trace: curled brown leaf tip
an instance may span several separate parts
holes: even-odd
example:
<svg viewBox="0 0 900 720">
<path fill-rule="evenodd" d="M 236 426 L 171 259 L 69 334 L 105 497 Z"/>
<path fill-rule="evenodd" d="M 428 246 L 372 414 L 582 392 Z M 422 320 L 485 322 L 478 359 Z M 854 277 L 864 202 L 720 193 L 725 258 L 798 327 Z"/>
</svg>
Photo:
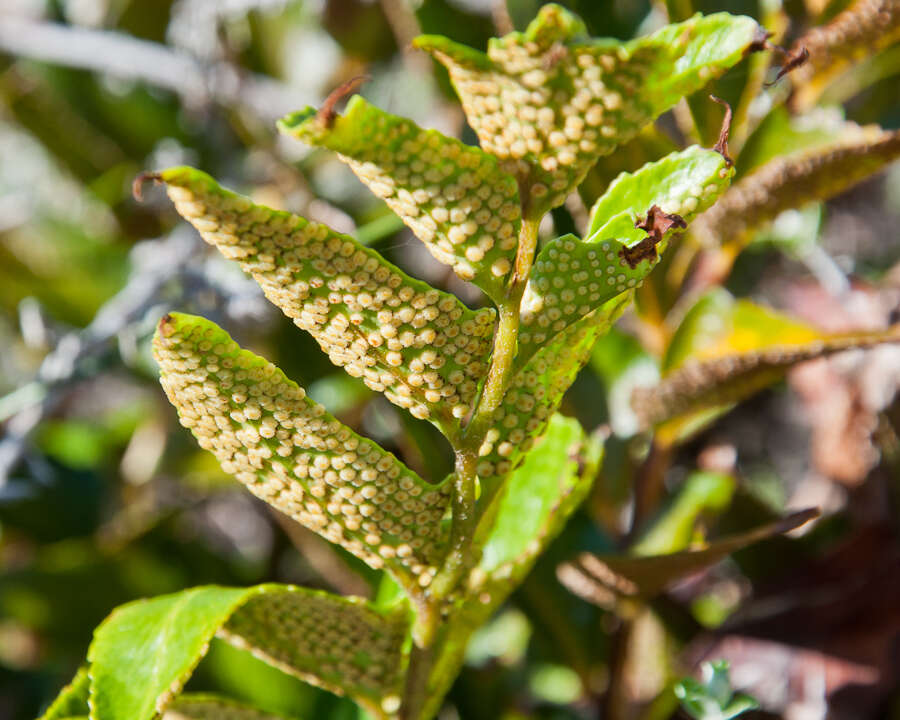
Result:
<svg viewBox="0 0 900 720">
<path fill-rule="evenodd" d="M 327 96 L 317 114 L 318 120 L 327 128 L 332 127 L 336 114 L 336 107 L 337 103 L 370 79 L 369 75 L 359 75 L 343 83 L 336 88 Z"/>
<path fill-rule="evenodd" d="M 135 200 L 139 202 L 143 202 L 143 186 L 147 181 L 151 180 L 158 184 L 161 180 L 161 175 L 158 173 L 146 171 L 137 175 L 134 179 L 132 185 L 132 194 Z"/>
<path fill-rule="evenodd" d="M 783 55 L 784 61 L 775 78 L 772 82 L 766 84 L 767 87 L 775 84 L 785 75 L 806 63 L 810 56 L 808 48 L 801 46 L 789 51 L 779 47 L 774 46 L 772 47 Z"/>
<path fill-rule="evenodd" d="M 745 55 L 766 50 L 774 48 L 768 41 L 772 34 L 773 33 L 758 25 L 753 39 L 744 52 Z"/>
<path fill-rule="evenodd" d="M 646 217 L 635 222 L 635 227 L 648 233 L 647 237 L 631 247 L 622 247 L 620 255 L 628 264 L 632 270 L 643 260 L 654 262 L 658 256 L 656 249 L 656 245 L 663 240 L 664 235 L 674 228 L 686 229 L 686 222 L 680 215 L 665 213 L 656 204 L 649 209 Z"/>
<path fill-rule="evenodd" d="M 733 166 L 733 159 L 729 156 L 728 142 L 732 117 L 732 110 L 728 102 L 713 95 L 708 96 L 715 102 L 725 107 L 725 113 L 717 142 L 712 149 L 721 154 L 725 161 L 727 167 Z"/>
</svg>

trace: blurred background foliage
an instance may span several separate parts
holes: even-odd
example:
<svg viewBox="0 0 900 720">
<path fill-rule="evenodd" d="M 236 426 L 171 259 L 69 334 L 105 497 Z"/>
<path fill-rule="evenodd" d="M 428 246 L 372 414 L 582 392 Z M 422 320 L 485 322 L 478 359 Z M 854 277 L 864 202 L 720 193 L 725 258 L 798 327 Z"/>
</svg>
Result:
<svg viewBox="0 0 900 720">
<path fill-rule="evenodd" d="M 0 560 L 0 719 L 34 719 L 82 661 L 94 626 L 119 603 L 204 583 L 242 585 L 272 580 L 372 596 L 381 576 L 254 499 L 225 476 L 180 427 L 158 384 L 147 341 L 158 316 L 172 308 L 206 315 L 278 365 L 343 420 L 379 442 L 428 479 L 440 480 L 452 467 L 449 449 L 433 427 L 412 419 L 332 366 L 314 344 L 264 301 L 257 287 L 195 237 L 157 190 L 135 202 L 130 183 L 139 171 L 189 162 L 264 204 L 294 211 L 351 233 L 416 275 L 477 305 L 483 299 L 432 258 L 336 158 L 278 136 L 273 120 L 291 110 L 320 102 L 330 89 L 362 71 L 372 76 L 362 93 L 384 109 L 475 143 L 441 68 L 408 47 L 416 33 L 439 33 L 482 49 L 490 36 L 525 27 L 541 0 L 5 0 L 0 3 Z M 662 450 L 637 428 L 630 391 L 658 380 L 662 353 L 684 313 L 680 273 L 663 263 L 639 295 L 638 305 L 598 347 L 563 407 L 588 429 L 608 433 L 606 463 L 590 498 L 503 611 L 476 636 L 442 719 L 682 718 L 672 687 L 679 676 L 695 674 L 704 660 L 727 658 L 734 686 L 751 691 L 763 707 L 749 716 L 791 720 L 900 718 L 900 548 L 898 544 L 900 355 L 895 345 L 812 361 L 684 442 Z M 897 320 L 900 296 L 900 167 L 894 166 L 831 200 L 787 211 L 742 243 L 720 278 L 731 292 L 778 308 L 826 330 L 882 327 Z M 689 577 L 631 617 L 581 601 L 556 581 L 557 568 L 579 551 L 607 552 L 636 537 L 651 552 L 675 552 L 706 536 L 737 532 L 806 505 L 822 507 L 824 518 L 799 538 L 769 540 Z M 595 36 L 632 37 L 693 13 L 723 10 L 755 16 L 785 45 L 846 9 L 846 0 L 669 0 L 568 0 Z M 357 709 L 217 641 L 188 687 L 222 692 L 292 718 L 358 719 Z M 713 145 L 722 111 L 699 93 L 597 166 L 581 189 L 541 227 L 543 239 L 584 228 L 588 208 L 612 178 L 691 141 Z M 894 37 L 821 86 L 805 109 L 892 129 L 900 127 L 900 47 Z M 816 138 L 816 127 L 797 130 L 777 94 L 746 94 L 765 79 L 751 57 L 713 85 L 737 109 L 738 175 Z M 635 497 L 656 473 L 654 492 Z"/>
</svg>

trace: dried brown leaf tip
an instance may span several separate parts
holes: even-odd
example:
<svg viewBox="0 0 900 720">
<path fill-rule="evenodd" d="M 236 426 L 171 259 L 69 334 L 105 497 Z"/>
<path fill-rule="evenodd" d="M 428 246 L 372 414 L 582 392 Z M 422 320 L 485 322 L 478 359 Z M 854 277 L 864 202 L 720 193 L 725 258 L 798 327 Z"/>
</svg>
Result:
<svg viewBox="0 0 900 720">
<path fill-rule="evenodd" d="M 674 228 L 686 229 L 686 222 L 680 215 L 663 212 L 658 205 L 653 205 L 649 210 L 646 217 L 637 221 L 635 227 L 648 233 L 647 237 L 631 247 L 623 247 L 620 251 L 620 255 L 632 270 L 642 261 L 647 260 L 653 263 L 657 258 L 656 247 L 668 231 Z"/>
<path fill-rule="evenodd" d="M 359 88 L 361 85 L 370 80 L 370 76 L 366 75 L 361 75 L 352 78 L 334 89 L 327 97 L 322 104 L 317 114 L 317 119 L 327 128 L 331 128 L 337 114 L 336 107 L 339 102 Z"/>
<path fill-rule="evenodd" d="M 151 180 L 158 184 L 161 180 L 161 177 L 159 173 L 146 171 L 137 175 L 134 179 L 132 185 L 132 194 L 135 200 L 139 202 L 143 202 L 143 187 L 146 182 Z"/>
<path fill-rule="evenodd" d="M 772 32 L 767 30 L 759 25 L 753 40 L 744 52 L 745 56 L 748 54 L 772 49 L 775 47 L 767 40 L 772 36 Z"/>
<path fill-rule="evenodd" d="M 725 107 L 725 113 L 717 142 L 712 149 L 719 153 L 724 158 L 727 167 L 733 166 L 733 159 L 729 156 L 728 142 L 732 117 L 732 110 L 729 103 L 714 95 L 708 96 L 715 102 Z"/>
<path fill-rule="evenodd" d="M 810 56 L 808 49 L 804 46 L 797 47 L 789 51 L 777 46 L 772 46 L 775 50 L 782 54 L 784 60 L 774 80 L 766 84 L 767 87 L 775 84 L 783 77 L 790 72 L 805 64 L 808 60 Z"/>
</svg>

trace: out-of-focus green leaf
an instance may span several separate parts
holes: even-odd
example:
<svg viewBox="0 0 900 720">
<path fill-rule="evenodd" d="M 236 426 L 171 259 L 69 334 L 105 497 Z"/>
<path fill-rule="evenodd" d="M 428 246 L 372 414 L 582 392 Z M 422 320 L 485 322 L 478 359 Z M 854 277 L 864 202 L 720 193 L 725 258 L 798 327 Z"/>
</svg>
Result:
<svg viewBox="0 0 900 720">
<path fill-rule="evenodd" d="M 380 718 L 391 717 L 398 706 L 403 663 L 403 647 L 408 620 L 404 609 L 381 613 L 362 601 L 294 587 L 269 585 L 246 589 L 207 586 L 120 606 L 97 630 L 89 652 L 91 680 L 90 700 L 93 720 L 148 720 L 167 709 L 208 648 L 213 635 L 220 632 L 227 641 L 249 651 L 277 668 L 340 694 L 347 693 Z"/>
<path fill-rule="evenodd" d="M 851 5 L 824 26 L 814 28 L 796 40 L 793 49 L 806 48 L 809 53 L 809 60 L 795 73 L 793 104 L 795 108 L 802 109 L 812 107 L 829 83 L 854 64 L 897 42 L 900 37 L 900 8 L 894 0 L 856 0 Z"/>
<path fill-rule="evenodd" d="M 725 290 L 713 290 L 699 300 L 687 314 L 672 339 L 663 362 L 661 383 L 653 388 L 638 388 L 633 395 L 633 406 L 645 425 L 656 424 L 665 441 L 677 439 L 696 415 L 725 408 L 763 388 L 780 380 L 790 366 L 825 354 L 887 342 L 900 342 L 900 327 L 896 326 L 885 330 L 850 333 L 826 333 L 745 300 L 734 300 Z"/>
<path fill-rule="evenodd" d="M 227 258 L 235 259 L 260 284 L 269 300 L 313 336 L 332 361 L 420 419 L 432 419 L 444 433 L 451 435 L 475 398 L 478 382 L 483 377 L 491 345 L 493 310 L 471 311 L 456 298 L 410 277 L 358 241 L 300 217 L 260 206 L 219 186 L 210 176 L 189 167 L 169 168 L 160 174 L 180 214 L 191 222 L 209 243 L 218 247 Z"/>
<path fill-rule="evenodd" d="M 720 13 L 664 27 L 654 34 L 623 44 L 613 40 L 589 38 L 583 21 L 557 4 L 545 5 L 525 32 L 490 40 L 487 55 L 438 36 L 422 36 L 415 42 L 447 66 L 469 120 L 484 149 L 500 158 L 529 193 L 525 200 L 525 217 L 538 218 L 548 210 L 561 204 L 598 158 L 637 134 L 643 126 L 740 60 L 758 35 L 758 26 L 752 19 Z"/>
<path fill-rule="evenodd" d="M 89 711 L 88 701 L 90 686 L 90 680 L 87 667 L 82 667 L 76 674 L 72 681 L 61 690 L 59 694 L 39 720 L 61 720 L 79 715 L 86 715 Z"/>
<path fill-rule="evenodd" d="M 603 605 L 613 604 L 617 595 L 648 598 L 657 595 L 674 583 L 716 563 L 733 553 L 750 545 L 787 532 L 801 526 L 818 515 L 818 510 L 804 510 L 790 515 L 780 520 L 754 529 L 715 540 L 701 548 L 684 550 L 660 555 L 596 555 L 585 553 L 559 569 L 560 580 L 572 591 L 590 601 L 601 600 Z"/>
<path fill-rule="evenodd" d="M 401 218 L 425 244 L 435 259 L 452 267 L 459 276 L 476 284 L 497 303 L 502 300 L 515 263 L 521 219 L 518 187 L 514 178 L 500 169 L 496 159 L 479 148 L 466 145 L 435 130 L 423 130 L 409 120 L 384 112 L 357 95 L 349 102 L 344 115 L 331 117 L 310 107 L 285 118 L 278 124 L 283 131 L 308 143 L 325 147 L 339 153 L 359 178 Z"/>
<path fill-rule="evenodd" d="M 154 340 L 154 352 L 161 369 L 161 381 L 184 426 L 190 428 L 202 448 L 213 451 L 225 471 L 234 475 L 257 496 L 331 542 L 337 543 L 372 567 L 389 569 L 411 596 L 418 596 L 436 572 L 445 548 L 441 521 L 449 501 L 450 485 L 434 486 L 426 483 L 392 455 L 337 421 L 270 362 L 238 346 L 220 327 L 203 318 L 175 313 L 163 317 Z"/>
<path fill-rule="evenodd" d="M 811 131 L 796 142 L 801 146 L 808 145 L 804 150 L 777 155 L 735 183 L 716 204 L 696 221 L 692 231 L 702 244 L 724 246 L 733 256 L 750 241 L 753 232 L 772 220 L 784 210 L 799 207 L 809 202 L 829 199 L 875 173 L 900 156 L 900 131 L 886 131 L 876 126 L 859 126 L 852 123 L 844 123 L 840 132 L 832 142 L 822 142 L 823 138 L 819 131 Z M 753 150 L 763 157 L 773 151 L 761 146 Z"/>
<path fill-rule="evenodd" d="M 177 698 L 166 710 L 162 716 L 162 720 L 283 720 L 283 718 L 260 710 L 249 705 L 242 704 L 226 698 L 203 694 L 186 694 Z"/>
<path fill-rule="evenodd" d="M 671 504 L 631 549 L 631 553 L 638 556 L 657 555 L 677 552 L 690 544 L 698 518 L 705 513 L 717 513 L 723 511 L 731 501 L 736 485 L 734 478 L 726 474 L 714 472 L 695 472 L 690 475 Z"/>
<path fill-rule="evenodd" d="M 621 174 L 593 207 L 586 241 L 570 235 L 549 242 L 538 254 L 523 297 L 517 366 L 522 367 L 536 351 L 568 326 L 615 296 L 638 286 L 655 265 L 669 238 L 699 213 L 708 208 L 727 187 L 733 171 L 719 152 L 693 147 L 644 166 L 638 172 Z M 678 216 L 679 222 L 670 222 L 656 235 L 635 225 L 657 211 Z"/>
<path fill-rule="evenodd" d="M 686 712 L 696 720 L 730 720 L 759 707 L 759 702 L 747 695 L 733 693 L 729 676 L 728 663 L 724 661 L 704 663 L 702 667 L 703 684 L 692 678 L 684 678 L 675 685 L 674 692 Z"/>
</svg>

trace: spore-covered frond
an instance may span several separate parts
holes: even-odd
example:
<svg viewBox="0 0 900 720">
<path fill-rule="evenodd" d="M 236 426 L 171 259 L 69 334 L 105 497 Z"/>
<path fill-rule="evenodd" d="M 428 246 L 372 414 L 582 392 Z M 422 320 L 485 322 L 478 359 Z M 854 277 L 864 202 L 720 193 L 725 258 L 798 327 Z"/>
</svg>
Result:
<svg viewBox="0 0 900 720">
<path fill-rule="evenodd" d="M 485 373 L 491 345 L 493 310 L 470 311 L 456 298 L 411 277 L 350 237 L 292 214 L 263 207 L 220 187 L 211 177 L 190 167 L 168 169 L 160 174 L 179 213 L 196 227 L 205 240 L 233 259 L 260 284 L 268 299 L 316 339 L 331 361 L 419 418 L 429 419 L 451 437 L 474 400 L 479 382 Z"/>
<path fill-rule="evenodd" d="M 350 695 L 377 717 L 393 717 L 399 706 L 406 661 L 404 649 L 409 623 L 408 613 L 401 608 L 390 611 L 377 610 L 360 599 L 339 597 L 326 593 L 286 586 L 265 586 L 266 591 L 253 596 L 233 614 L 219 634 L 225 640 L 287 673 L 341 695 Z"/>
<path fill-rule="evenodd" d="M 897 42 L 900 38 L 900 3 L 896 0 L 856 0 L 827 24 L 812 29 L 800 37 L 794 44 L 795 49 L 805 48 L 809 54 L 807 62 L 794 73 L 794 96 L 791 103 L 798 109 L 811 108 L 831 81 L 854 64 Z"/>
<path fill-rule="evenodd" d="M 200 317 L 178 314 L 164 316 L 154 339 L 154 353 L 161 370 L 161 382 L 183 425 L 191 430 L 201 447 L 213 452 L 226 472 L 233 475 L 259 497 L 298 522 L 359 557 L 372 567 L 388 569 L 411 594 L 429 583 L 443 555 L 441 521 L 449 501 L 449 484 L 432 487 L 375 443 L 356 434 L 326 412 L 272 364 L 237 345 L 220 327 Z"/>
<path fill-rule="evenodd" d="M 579 184 L 596 159 L 637 134 L 643 126 L 741 60 L 758 36 L 759 28 L 753 19 L 725 14 L 695 17 L 624 44 L 614 40 L 588 38 L 584 24 L 561 6 L 545 5 L 526 31 L 491 40 L 486 55 L 439 36 L 421 36 L 415 43 L 447 66 L 470 123 L 485 150 L 497 156 L 530 194 L 523 199 L 527 217 L 536 218 L 557 205 Z"/>
<path fill-rule="evenodd" d="M 407 224 L 437 260 L 450 266 L 462 278 L 473 282 L 495 301 L 502 299 L 515 263 L 521 219 L 519 192 L 515 179 L 500 169 L 496 158 L 477 147 L 473 147 L 433 130 L 424 130 L 409 120 L 389 114 L 355 96 L 349 103 L 343 116 L 324 118 L 310 107 L 280 121 L 280 128 L 300 140 L 336 151 L 361 180 Z"/>
<path fill-rule="evenodd" d="M 829 199 L 873 174 L 900 156 L 900 131 L 886 131 L 876 126 L 859 126 L 846 122 L 843 133 L 834 142 L 816 145 L 802 151 L 776 157 L 740 179 L 695 224 L 693 234 L 705 245 L 734 245 L 738 249 L 751 240 L 751 233 L 775 218 L 781 212 L 813 201 Z"/>
<path fill-rule="evenodd" d="M 593 207 L 587 239 L 583 241 L 571 235 L 549 242 L 537 256 L 522 302 L 521 325 L 516 363 L 519 368 L 545 343 L 574 322 L 617 295 L 639 286 L 655 265 L 669 238 L 680 231 L 700 213 L 710 207 L 728 186 L 734 171 L 727 159 L 717 152 L 694 147 L 646 165 L 634 173 L 622 173 Z"/>
<path fill-rule="evenodd" d="M 479 451 L 480 456 L 477 473 L 482 485 L 482 496 L 486 507 L 494 492 L 500 488 L 504 479 L 519 463 L 546 429 L 549 420 L 559 407 L 564 395 L 587 360 L 596 341 L 618 318 L 633 296 L 627 292 L 608 301 L 558 334 L 535 353 L 513 377 L 501 404 L 493 416 L 492 424 Z"/>
</svg>

